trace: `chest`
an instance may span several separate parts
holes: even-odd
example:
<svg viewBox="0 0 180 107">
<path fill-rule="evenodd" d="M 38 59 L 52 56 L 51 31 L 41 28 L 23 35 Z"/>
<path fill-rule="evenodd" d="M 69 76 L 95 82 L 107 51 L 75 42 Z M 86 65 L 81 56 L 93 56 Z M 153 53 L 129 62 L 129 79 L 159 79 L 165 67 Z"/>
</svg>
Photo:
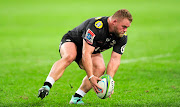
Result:
<svg viewBox="0 0 180 107">
<path fill-rule="evenodd" d="M 117 41 L 117 39 L 114 35 L 110 34 L 108 35 L 104 35 L 104 37 L 103 37 L 98 41 L 97 42 L 100 48 L 101 47 L 111 47 L 115 45 Z"/>
<path fill-rule="evenodd" d="M 107 37 L 100 39 L 102 40 L 97 41 L 98 44 L 96 48 L 95 47 L 95 51 L 97 51 L 101 52 L 106 50 L 114 46 L 117 42 L 116 38 L 112 36 L 105 36 Z"/>
</svg>

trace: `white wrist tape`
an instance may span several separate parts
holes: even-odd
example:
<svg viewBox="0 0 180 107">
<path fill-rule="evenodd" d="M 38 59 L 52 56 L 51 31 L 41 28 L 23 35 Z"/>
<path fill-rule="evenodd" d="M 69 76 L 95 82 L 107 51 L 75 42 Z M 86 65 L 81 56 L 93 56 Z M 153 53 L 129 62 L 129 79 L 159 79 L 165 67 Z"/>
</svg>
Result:
<svg viewBox="0 0 180 107">
<path fill-rule="evenodd" d="M 88 78 L 90 80 L 94 75 L 93 75 Z"/>
</svg>

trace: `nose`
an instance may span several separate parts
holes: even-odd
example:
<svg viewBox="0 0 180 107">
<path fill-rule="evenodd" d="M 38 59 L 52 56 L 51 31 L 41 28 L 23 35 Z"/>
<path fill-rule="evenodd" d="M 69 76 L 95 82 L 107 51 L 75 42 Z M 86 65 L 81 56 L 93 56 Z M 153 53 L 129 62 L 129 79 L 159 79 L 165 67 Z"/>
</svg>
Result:
<svg viewBox="0 0 180 107">
<path fill-rule="evenodd" d="M 127 32 L 127 28 L 124 28 L 124 32 Z"/>
</svg>

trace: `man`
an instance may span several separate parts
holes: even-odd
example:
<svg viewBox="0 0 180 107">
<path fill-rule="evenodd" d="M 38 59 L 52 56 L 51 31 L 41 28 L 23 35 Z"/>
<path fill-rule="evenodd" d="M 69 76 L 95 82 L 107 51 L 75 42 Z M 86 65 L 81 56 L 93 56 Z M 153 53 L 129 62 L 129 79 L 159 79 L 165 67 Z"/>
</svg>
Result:
<svg viewBox="0 0 180 107">
<path fill-rule="evenodd" d="M 109 17 L 100 17 L 88 19 L 78 26 L 64 35 L 62 39 L 59 47 L 59 51 L 62 58 L 56 62 L 54 64 L 52 67 L 50 72 L 45 82 L 43 87 L 39 89 L 39 97 L 42 99 L 47 96 L 49 92 L 55 81 L 57 81 L 63 74 L 63 73 L 67 66 L 69 66 L 74 60 L 79 66 L 79 67 L 85 70 L 87 74 L 84 78 L 82 83 L 80 87 L 72 97 L 71 101 L 70 99 L 70 104 L 84 104 L 83 100 L 82 102 L 82 98 L 92 87 L 96 93 L 97 93 L 101 92 L 97 89 L 102 89 L 102 88 L 98 86 L 97 81 L 101 80 L 99 77 L 103 75 L 105 71 L 106 70 L 107 70 L 107 74 L 111 76 L 113 78 L 120 64 L 121 55 L 123 54 L 127 41 L 127 36 L 126 32 L 128 27 L 130 27 L 132 21 L 132 17 L 128 10 L 124 9 L 120 9 L 122 10 L 119 10 L 113 15 Z M 110 60 L 106 69 L 102 54 L 99 52 L 101 52 L 110 48 L 113 47 L 113 49 Z"/>
</svg>

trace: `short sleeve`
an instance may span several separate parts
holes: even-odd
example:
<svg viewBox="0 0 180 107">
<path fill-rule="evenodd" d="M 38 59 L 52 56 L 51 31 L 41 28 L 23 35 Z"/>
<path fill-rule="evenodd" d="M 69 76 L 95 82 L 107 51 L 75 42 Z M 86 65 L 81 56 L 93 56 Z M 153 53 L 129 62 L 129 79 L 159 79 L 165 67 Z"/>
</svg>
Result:
<svg viewBox="0 0 180 107">
<path fill-rule="evenodd" d="M 113 51 L 122 55 L 124 52 L 127 42 L 127 35 L 125 35 L 118 41 L 117 42 L 113 47 Z"/>
<path fill-rule="evenodd" d="M 97 28 L 96 23 L 98 21 L 94 21 L 90 22 L 86 28 L 84 33 L 83 33 L 82 37 L 88 44 L 92 46 L 97 47 L 98 43 L 96 42 L 98 41 L 102 38 L 100 38 L 101 36 L 99 32 L 100 29 Z M 100 26 L 101 23 L 97 23 L 100 24 L 97 26 Z"/>
</svg>

